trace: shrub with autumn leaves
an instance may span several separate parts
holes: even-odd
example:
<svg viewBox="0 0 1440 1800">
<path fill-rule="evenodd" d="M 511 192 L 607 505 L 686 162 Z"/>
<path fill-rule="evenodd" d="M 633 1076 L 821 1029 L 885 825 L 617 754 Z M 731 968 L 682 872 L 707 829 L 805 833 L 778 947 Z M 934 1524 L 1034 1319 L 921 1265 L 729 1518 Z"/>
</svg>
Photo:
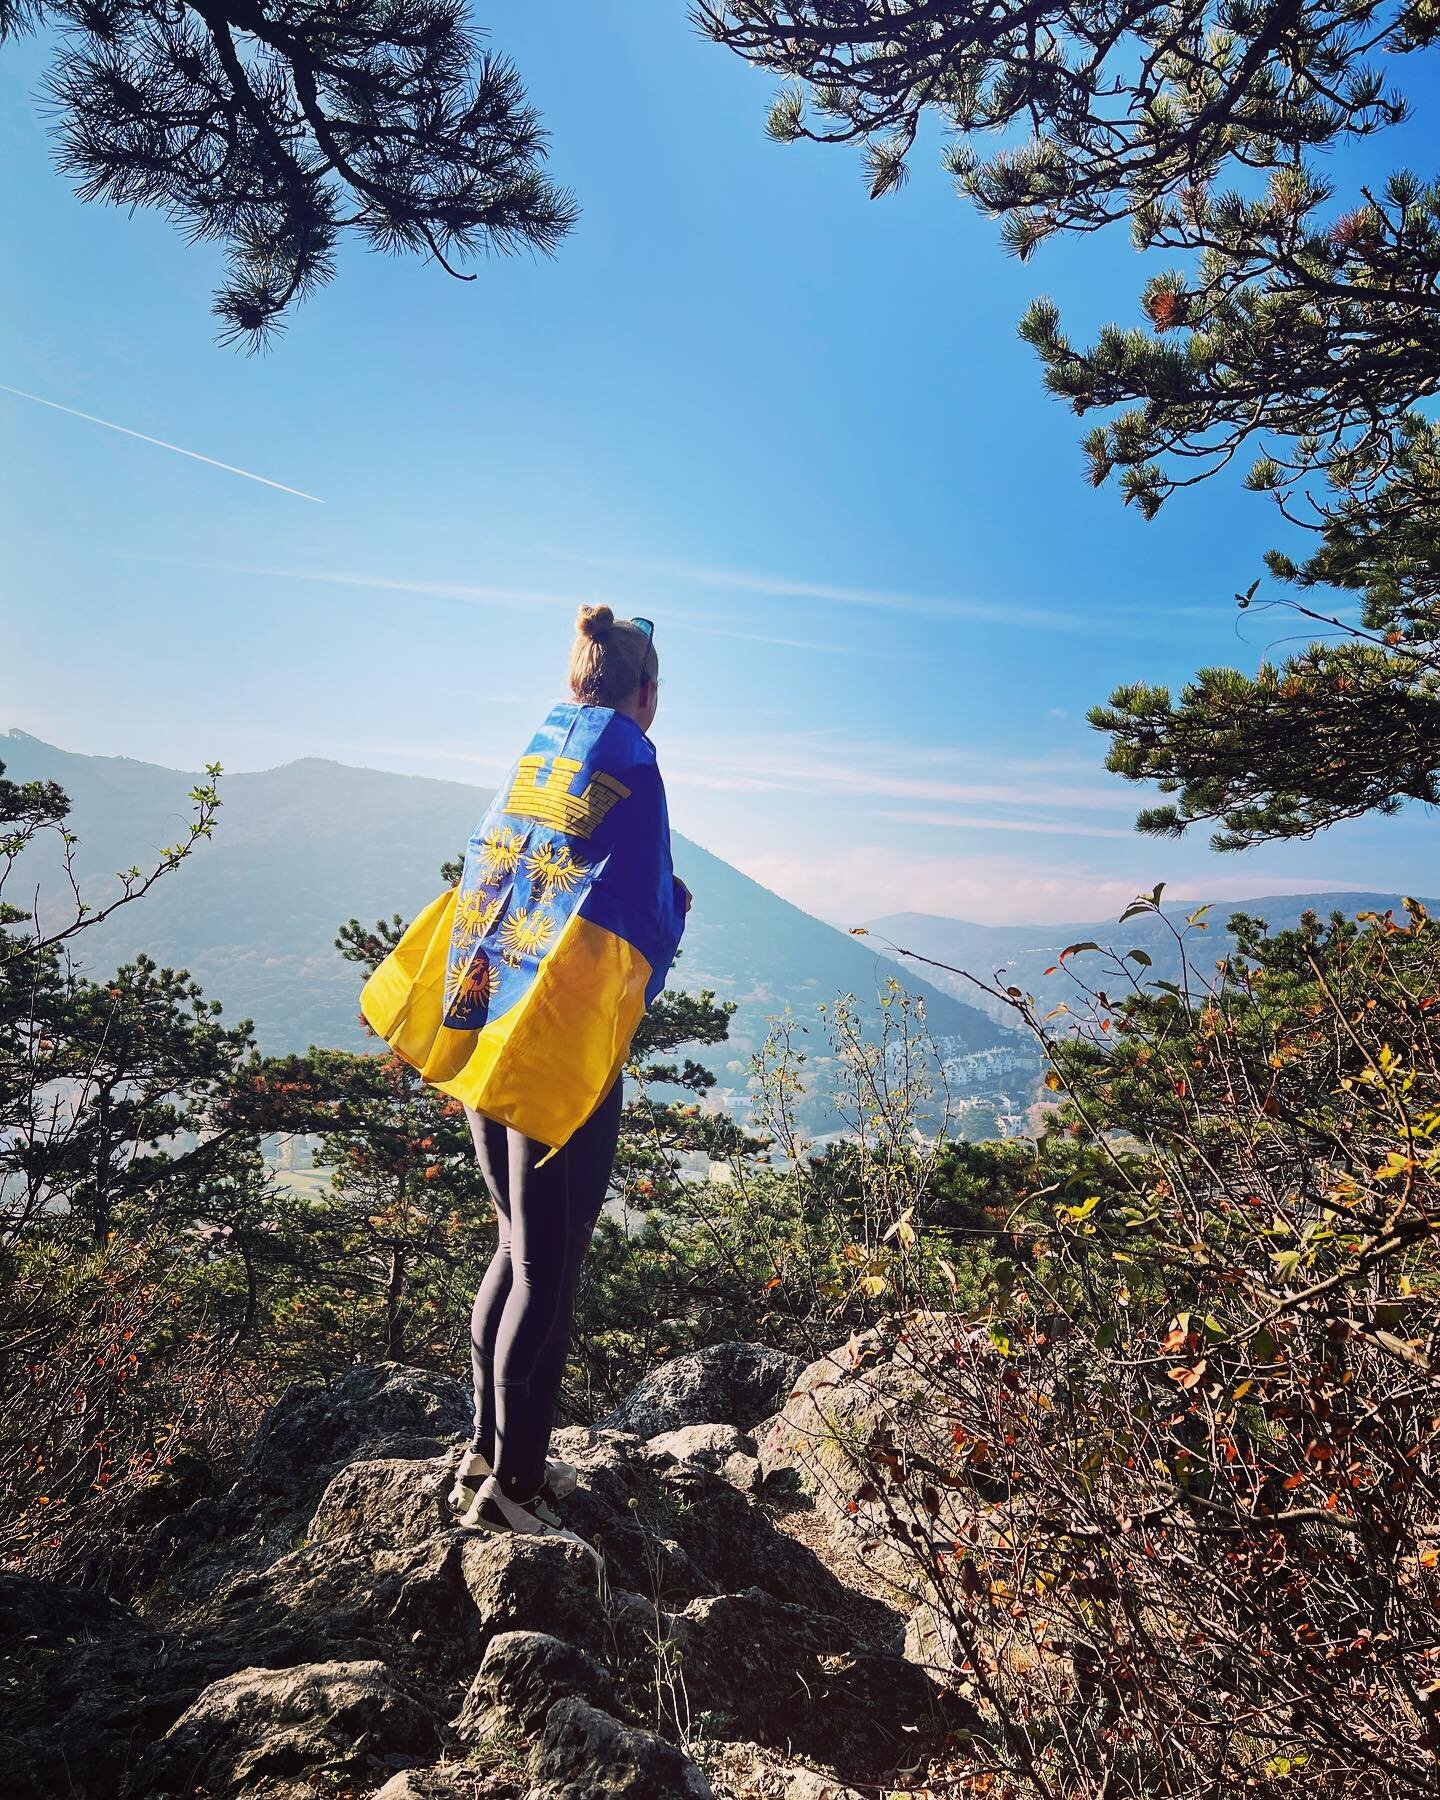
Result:
<svg viewBox="0 0 1440 1800">
<path fill-rule="evenodd" d="M 1440 1263 L 1440 929 L 1414 901 L 1405 915 L 1319 921 L 1270 937 L 1257 919 L 1232 919 L 1235 949 L 1202 974 L 1203 911 L 1179 927 L 1186 979 L 1150 985 L 1126 953 L 1074 947 L 1066 1039 L 1021 996 L 1010 996 L 1049 1048 L 1064 1100 L 1037 1155 L 1064 1141 L 1091 1145 L 1107 1164 L 1060 1174 L 1045 1206 L 1013 1221 L 1017 1253 L 994 1262 L 983 1301 L 925 1340 L 923 1396 L 855 1452 L 858 1503 L 878 1507 L 930 1595 L 957 1677 L 993 1727 L 960 1765 L 961 1791 L 1076 1800 L 1310 1792 L 1382 1799 L 1433 1793 L 1440 1765 Z"/>
<path fill-rule="evenodd" d="M 247 1024 L 229 1025 L 184 972 L 162 969 L 144 955 L 98 982 L 76 971 L 71 954 L 94 923 L 170 876 L 210 832 L 219 802 L 214 770 L 194 792 L 190 827 L 145 870 L 136 867 L 86 903 L 75 884 L 67 798 L 55 784 L 0 781 L 0 1433 L 0 1480 L 8 1497 L 0 1537 L 6 1553 L 41 1567 L 82 1570 L 99 1581 L 122 1549 L 123 1520 L 147 1492 L 193 1477 L 193 1458 L 245 1430 L 259 1397 L 253 1336 L 260 1303 L 260 1268 L 282 1226 L 269 1196 L 255 1134 L 224 1114 L 225 1100 L 256 1065 Z M 48 850 L 64 872 L 39 916 L 5 899 L 22 884 L 22 858 L 37 846 Z"/>
</svg>

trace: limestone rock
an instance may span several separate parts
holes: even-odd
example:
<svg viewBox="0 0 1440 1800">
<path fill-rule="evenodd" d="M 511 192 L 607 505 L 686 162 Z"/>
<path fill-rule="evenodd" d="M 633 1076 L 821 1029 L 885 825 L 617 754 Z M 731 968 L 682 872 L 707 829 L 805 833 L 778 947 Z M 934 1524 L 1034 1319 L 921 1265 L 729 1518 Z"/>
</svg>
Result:
<svg viewBox="0 0 1440 1800">
<path fill-rule="evenodd" d="M 0 1571 L 0 1640 L 8 1649 L 24 1643 L 46 1649 L 134 1630 L 137 1621 L 128 1609 L 100 1593 L 12 1571 Z"/>
<path fill-rule="evenodd" d="M 672 1636 L 692 1710 L 717 1715 L 709 1724 L 715 1735 L 744 1737 L 822 1760 L 851 1780 L 879 1780 L 936 1740 L 957 1717 L 922 1671 L 896 1654 L 858 1647 L 840 1619 L 778 1601 L 757 1589 L 694 1601 L 672 1621 Z"/>
<path fill-rule="evenodd" d="M 923 1607 L 909 1620 L 851 1579 L 851 1547 L 879 1524 L 853 1511 L 845 1442 L 904 1425 L 918 1400 L 920 1360 L 868 1338 L 797 1373 L 795 1360 L 739 1343 L 674 1361 L 626 1402 L 629 1425 L 562 1430 L 554 1449 L 579 1469 L 579 1487 L 561 1505 L 568 1525 L 604 1552 L 608 1587 L 583 1549 L 559 1541 L 463 1531 L 443 1507 L 454 1440 L 468 1429 L 468 1400 L 458 1382 L 391 1364 L 293 1390 L 269 1412 L 236 1487 L 181 1513 L 196 1529 L 139 1616 L 94 1594 L 0 1573 L 0 1764 L 24 1800 L 310 1800 L 384 1792 L 388 1800 L 530 1800 L 697 1800 L 708 1792 L 702 1759 L 720 1791 L 763 1800 L 851 1800 L 845 1784 L 866 1787 L 922 1760 L 944 1723 L 973 1723 L 930 1680 L 927 1667 L 947 1668 L 947 1646 Z M 622 1719 L 651 1719 L 657 1665 L 668 1635 L 699 1736 L 690 1755 Z M 816 1514 L 780 1522 L 766 1501 L 787 1470 L 814 1493 Z M 535 1740 L 528 1782 L 514 1761 Z M 441 1720 L 455 1721 L 442 1759 Z"/>
<path fill-rule="evenodd" d="M 551 1706 L 559 1699 L 574 1697 L 600 1707 L 615 1705 L 614 1682 L 603 1667 L 583 1650 L 542 1632 L 528 1630 L 504 1632 L 492 1638 L 453 1728 L 462 1742 L 477 1743 L 500 1727 L 510 1727 L 528 1735 L 541 1731 Z"/>
<path fill-rule="evenodd" d="M 863 1795 L 831 1773 L 793 1763 L 787 1756 L 760 1744 L 740 1739 L 724 1740 L 699 1739 L 694 1752 L 716 1790 L 736 1800 L 863 1800 Z"/>
<path fill-rule="evenodd" d="M 933 1456 L 936 1421 L 945 1413 L 925 1370 L 937 1353 L 933 1333 L 945 1333 L 942 1354 L 995 1358 L 987 1334 L 976 1332 L 959 1341 L 948 1316 L 916 1314 L 899 1340 L 887 1343 L 872 1329 L 813 1362 L 798 1376 L 783 1408 L 757 1432 L 758 1458 L 767 1485 L 788 1469 L 811 1496 L 836 1546 L 858 1554 L 873 1570 L 896 1582 L 898 1600 L 915 1585 L 915 1562 L 896 1538 L 911 1522 L 893 1518 L 884 1501 L 860 1497 L 871 1470 L 865 1448 L 877 1436 L 902 1447 L 909 1442 Z M 911 1605 L 922 1597 L 912 1591 Z"/>
<path fill-rule="evenodd" d="M 377 1661 L 313 1663 L 285 1670 L 248 1668 L 206 1688 L 142 1761 L 128 1791 L 155 1800 L 165 1797 L 264 1795 L 269 1800 L 312 1795 L 317 1781 L 338 1783 L 342 1778 L 368 1776 L 385 1768 L 385 1755 L 430 1756 L 438 1749 L 437 1725 L 417 1692 Z"/>
<path fill-rule="evenodd" d="M 479 1617 L 481 1640 L 486 1644 L 501 1633 L 519 1630 L 542 1632 L 591 1652 L 599 1652 L 605 1644 L 605 1617 L 596 1565 L 583 1549 L 557 1540 L 523 1535 L 466 1535 L 459 1545 L 459 1567 L 466 1590 Z"/>
<path fill-rule="evenodd" d="M 786 1772 L 786 1784 L 783 1789 L 783 1800 L 862 1800 L 857 1790 L 840 1783 L 835 1779 L 809 1769 L 798 1768 Z"/>
<path fill-rule="evenodd" d="M 726 1424 L 700 1424 L 658 1434 L 648 1440 L 648 1447 L 683 1461 L 692 1461 L 717 1473 L 742 1492 L 752 1492 L 760 1485 L 761 1475 L 754 1438 L 748 1433 Z"/>
<path fill-rule="evenodd" d="M 744 1431 L 782 1406 L 794 1381 L 804 1367 L 802 1359 L 759 1345 L 732 1340 L 679 1356 L 656 1367 L 600 1424 L 609 1428 L 633 1432 L 646 1439 L 687 1426 L 724 1421 Z"/>
<path fill-rule="evenodd" d="M 394 1580 L 378 1578 L 373 1559 L 350 1545 L 302 1545 L 260 1566 L 243 1564 L 223 1573 L 214 1587 L 193 1597 L 186 1609 L 192 1652 L 204 1661 L 197 1688 L 251 1665 L 275 1668 L 296 1664 L 385 1656 L 383 1619 L 393 1599 Z"/>
<path fill-rule="evenodd" d="M 680 1462 L 629 1435 L 603 1431 L 588 1446 L 580 1433 L 565 1433 L 561 1452 L 580 1470 L 580 1487 L 564 1501 L 565 1523 L 605 1553 L 611 1586 L 628 1588 L 671 1608 L 699 1595 L 758 1585 L 785 1599 L 823 1608 L 842 1603 L 840 1583 L 811 1550 L 778 1530 L 767 1515 L 721 1477 L 693 1462 Z"/>
<path fill-rule="evenodd" d="M 335 1382 L 298 1384 L 287 1391 L 263 1417 L 247 1460 L 240 1488 L 257 1499 L 313 1506 L 315 1497 L 339 1466 L 362 1453 L 423 1456 L 434 1454 L 473 1427 L 468 1390 L 449 1377 L 391 1362 L 349 1370 Z"/>
<path fill-rule="evenodd" d="M 396 1458 L 357 1460 L 342 1468 L 325 1487 L 306 1532 L 311 1540 L 351 1537 L 392 1545 L 422 1543 L 450 1524 L 442 1499 L 451 1481 L 448 1460 L 441 1457 L 420 1461 Z"/>
<path fill-rule="evenodd" d="M 448 1763 L 399 1772 L 377 1790 L 372 1800 L 485 1800 L 500 1794 L 516 1796 L 519 1791 L 507 1782 L 497 1787 L 486 1771 L 464 1763 Z"/>
<path fill-rule="evenodd" d="M 712 1790 L 702 1771 L 676 1747 L 650 1732 L 634 1728 L 577 1699 L 561 1699 L 550 1710 L 543 1733 L 531 1756 L 531 1772 L 538 1785 L 532 1800 L 711 1800 Z"/>
<path fill-rule="evenodd" d="M 907 1660 L 942 1677 L 949 1674 L 964 1657 L 963 1647 L 959 1642 L 953 1626 L 943 1610 L 931 1600 L 921 1601 L 907 1621 L 901 1652 Z"/>
</svg>

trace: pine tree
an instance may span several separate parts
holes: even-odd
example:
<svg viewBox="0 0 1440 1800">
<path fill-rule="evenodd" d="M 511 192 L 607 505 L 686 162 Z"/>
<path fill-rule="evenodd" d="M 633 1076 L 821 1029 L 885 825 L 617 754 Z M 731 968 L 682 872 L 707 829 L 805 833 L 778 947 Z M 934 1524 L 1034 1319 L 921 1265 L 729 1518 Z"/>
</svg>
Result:
<svg viewBox="0 0 1440 1800">
<path fill-rule="evenodd" d="M 58 117 L 59 163 L 83 199 L 159 208 L 193 240 L 216 240 L 225 246 L 229 275 L 214 301 L 224 338 L 257 347 L 280 327 L 289 308 L 332 277 L 342 233 L 353 232 L 375 250 L 417 252 L 457 275 L 456 259 L 525 247 L 551 252 L 575 221 L 574 199 L 544 176 L 545 139 L 516 70 L 504 58 L 480 49 L 461 0 L 194 0 L 0 0 L 0 40 L 43 27 L 58 41 L 45 92 Z"/>
<path fill-rule="evenodd" d="M 997 12 L 928 0 L 700 0 L 695 17 L 719 43 L 788 79 L 769 119 L 773 137 L 863 144 L 874 195 L 899 184 L 927 109 L 955 136 L 944 157 L 961 193 L 1000 221 L 1006 247 L 1025 258 L 1048 237 L 1129 219 L 1136 247 L 1176 257 L 1142 292 L 1143 327 L 1108 326 L 1088 348 L 1070 342 L 1053 302 L 1038 299 L 1020 324 L 1053 393 L 1100 421 L 1084 439 L 1093 482 L 1115 479 L 1125 500 L 1149 518 L 1173 495 L 1247 456 L 1247 484 L 1319 538 L 1313 555 L 1268 557 L 1281 598 L 1327 636 L 1252 679 L 1224 669 L 1203 670 L 1175 703 L 1163 687 L 1126 686 L 1090 719 L 1112 738 L 1109 767 L 1178 797 L 1140 815 L 1142 830 L 1173 833 L 1216 819 L 1220 849 L 1312 833 L 1339 818 L 1436 798 L 1440 775 L 1436 680 L 1440 667 L 1440 438 L 1420 409 L 1440 383 L 1440 188 L 1405 170 L 1344 196 L 1317 160 L 1402 119 L 1408 108 L 1384 69 L 1434 45 L 1440 26 L 1434 2 L 1299 5 L 1297 0 L 1181 0 L 1160 10 L 1141 1 L 1046 0 Z M 971 140 L 998 129 L 1009 141 L 983 158 Z"/>
</svg>

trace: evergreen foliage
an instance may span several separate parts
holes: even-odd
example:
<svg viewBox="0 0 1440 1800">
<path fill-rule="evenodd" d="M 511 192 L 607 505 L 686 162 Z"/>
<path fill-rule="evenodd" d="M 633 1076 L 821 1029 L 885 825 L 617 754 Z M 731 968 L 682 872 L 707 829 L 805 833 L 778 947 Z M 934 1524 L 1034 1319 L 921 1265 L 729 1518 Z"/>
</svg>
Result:
<svg viewBox="0 0 1440 1800">
<path fill-rule="evenodd" d="M 58 40 L 46 90 L 58 117 L 59 162 L 83 199 L 159 208 L 191 239 L 219 241 L 225 248 L 229 273 L 214 302 L 224 338 L 259 346 L 282 325 L 288 309 L 334 276 L 341 236 L 350 231 L 376 250 L 419 253 L 456 275 L 456 259 L 525 247 L 551 252 L 575 220 L 574 200 L 543 173 L 546 140 L 513 65 L 479 46 L 461 0 L 235 0 L 174 5 L 151 0 L 0 0 L 0 39 L 43 27 Z"/>
<path fill-rule="evenodd" d="M 1218 821 L 1217 848 L 1310 834 L 1339 819 L 1436 798 L 1440 769 L 1434 690 L 1440 646 L 1440 445 L 1422 409 L 1440 379 L 1440 187 L 1407 170 L 1342 194 L 1338 150 L 1407 116 L 1407 101 L 1388 78 L 1435 43 L 1440 16 L 1430 2 L 1342 5 L 1189 0 L 1164 8 L 1043 2 L 993 13 L 927 0 L 702 0 L 695 15 L 717 41 L 789 80 L 769 122 L 777 138 L 864 143 L 874 194 L 898 184 L 927 108 L 956 136 L 945 157 L 961 193 L 1001 221 L 1006 246 L 1024 258 L 1048 237 L 1129 219 L 1136 247 L 1175 258 L 1139 296 L 1143 325 L 1106 327 L 1089 347 L 1073 344 L 1052 301 L 1037 300 L 1020 324 L 1052 391 L 1080 414 L 1102 417 L 1084 440 L 1093 482 L 1110 480 L 1149 518 L 1175 493 L 1248 456 L 1247 484 L 1320 541 L 1306 558 L 1276 551 L 1267 560 L 1287 605 L 1321 628 L 1322 640 L 1251 677 L 1207 669 L 1179 697 L 1143 684 L 1122 688 L 1090 718 L 1112 738 L 1109 768 L 1179 797 L 1140 815 L 1141 830 L 1175 834 L 1200 821 Z M 973 140 L 995 128 L 1008 136 L 983 158 Z M 1340 591 L 1322 605 L 1293 597 L 1326 587 Z"/>
</svg>

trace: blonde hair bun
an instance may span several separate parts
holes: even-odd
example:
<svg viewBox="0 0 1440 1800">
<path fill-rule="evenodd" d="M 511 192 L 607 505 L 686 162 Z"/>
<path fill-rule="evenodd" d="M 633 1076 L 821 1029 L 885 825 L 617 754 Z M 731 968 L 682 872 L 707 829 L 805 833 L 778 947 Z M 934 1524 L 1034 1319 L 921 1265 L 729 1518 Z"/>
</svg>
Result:
<svg viewBox="0 0 1440 1800">
<path fill-rule="evenodd" d="M 577 634 L 572 647 L 569 672 L 572 695 L 582 705 L 619 707 L 634 693 L 644 679 L 658 677 L 658 661 L 650 637 L 630 620 L 617 620 L 610 605 L 580 606 L 577 617 Z"/>
<path fill-rule="evenodd" d="M 613 611 L 609 605 L 602 604 L 594 606 L 581 605 L 577 618 L 577 631 L 584 637 L 603 642 L 609 635 L 615 621 Z"/>
</svg>

